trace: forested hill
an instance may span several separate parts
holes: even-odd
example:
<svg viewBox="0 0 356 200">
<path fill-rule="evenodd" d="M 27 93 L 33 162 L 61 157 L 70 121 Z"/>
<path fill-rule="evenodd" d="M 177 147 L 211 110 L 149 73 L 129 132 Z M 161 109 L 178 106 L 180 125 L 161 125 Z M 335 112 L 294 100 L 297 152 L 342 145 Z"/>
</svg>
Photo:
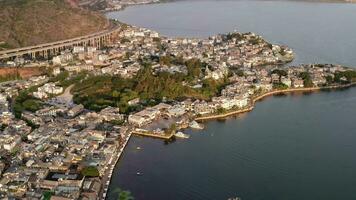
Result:
<svg viewBox="0 0 356 200">
<path fill-rule="evenodd" d="M 26 46 L 49 42 L 75 37 L 92 33 L 105 29 L 109 24 L 108 20 L 103 16 L 101 14 L 76 7 L 73 0 L 0 0 L 0 50 Z"/>
</svg>

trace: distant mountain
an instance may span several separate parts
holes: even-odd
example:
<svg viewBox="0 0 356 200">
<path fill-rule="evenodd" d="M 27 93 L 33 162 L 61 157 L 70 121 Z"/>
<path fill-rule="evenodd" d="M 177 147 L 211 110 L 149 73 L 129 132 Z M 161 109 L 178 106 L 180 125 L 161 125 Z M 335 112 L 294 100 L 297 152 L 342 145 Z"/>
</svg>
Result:
<svg viewBox="0 0 356 200">
<path fill-rule="evenodd" d="M 109 26 L 108 20 L 101 14 L 80 8 L 77 6 L 78 0 L 0 0 L 0 49 L 6 49 L 26 46 L 60 40 L 93 33 L 104 29 Z"/>
</svg>

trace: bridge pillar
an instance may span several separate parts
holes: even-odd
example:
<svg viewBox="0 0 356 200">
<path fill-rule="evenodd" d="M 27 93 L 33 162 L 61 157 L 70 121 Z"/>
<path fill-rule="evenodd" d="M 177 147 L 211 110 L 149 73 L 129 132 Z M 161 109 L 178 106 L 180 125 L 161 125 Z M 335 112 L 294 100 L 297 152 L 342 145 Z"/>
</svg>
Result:
<svg viewBox="0 0 356 200">
<path fill-rule="evenodd" d="M 106 40 L 106 35 L 103 37 L 103 41 L 104 45 L 108 45 L 107 38 Z"/>
<path fill-rule="evenodd" d="M 36 59 L 36 52 L 31 52 L 31 59 Z"/>
<path fill-rule="evenodd" d="M 48 59 L 48 52 L 49 51 L 45 50 L 43 52 L 43 57 L 46 59 Z"/>
<path fill-rule="evenodd" d="M 107 45 L 106 35 L 104 35 L 103 38 L 103 44 L 106 45 Z"/>
<path fill-rule="evenodd" d="M 100 38 L 101 37 L 97 38 L 97 48 L 101 48 L 101 45 Z"/>
</svg>

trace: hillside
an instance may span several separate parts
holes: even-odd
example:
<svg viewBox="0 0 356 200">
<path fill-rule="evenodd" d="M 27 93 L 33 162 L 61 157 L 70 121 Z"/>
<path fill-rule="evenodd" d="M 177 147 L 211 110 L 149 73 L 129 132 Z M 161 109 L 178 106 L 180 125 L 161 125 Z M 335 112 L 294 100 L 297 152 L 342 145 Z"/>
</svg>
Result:
<svg viewBox="0 0 356 200">
<path fill-rule="evenodd" d="M 60 40 L 93 33 L 104 29 L 110 25 L 107 19 L 100 14 L 76 7 L 74 1 L 68 0 L 0 0 L 0 49 L 6 49 L 26 46 Z"/>
</svg>

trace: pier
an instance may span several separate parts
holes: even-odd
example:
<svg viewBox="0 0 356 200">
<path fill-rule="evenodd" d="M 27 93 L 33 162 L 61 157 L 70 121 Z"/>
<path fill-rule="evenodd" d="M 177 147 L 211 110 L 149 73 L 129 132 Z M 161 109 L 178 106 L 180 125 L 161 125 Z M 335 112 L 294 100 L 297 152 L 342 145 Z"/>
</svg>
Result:
<svg viewBox="0 0 356 200">
<path fill-rule="evenodd" d="M 133 131 L 132 133 L 136 135 L 142 136 L 155 138 L 162 139 L 171 139 L 173 136 L 174 135 L 173 132 L 169 134 L 163 135 L 155 134 L 150 132 L 142 131 Z"/>
</svg>

